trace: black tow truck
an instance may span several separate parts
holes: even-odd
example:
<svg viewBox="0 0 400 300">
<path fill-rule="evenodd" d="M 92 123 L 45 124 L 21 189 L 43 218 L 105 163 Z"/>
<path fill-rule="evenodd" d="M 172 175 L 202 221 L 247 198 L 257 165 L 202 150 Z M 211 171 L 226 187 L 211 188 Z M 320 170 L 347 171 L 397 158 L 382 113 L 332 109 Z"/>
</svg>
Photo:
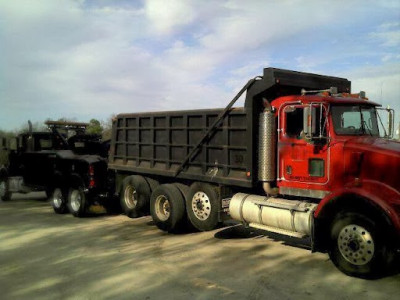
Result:
<svg viewBox="0 0 400 300">
<path fill-rule="evenodd" d="M 76 216 L 83 216 L 88 208 L 85 200 L 89 197 L 95 202 L 97 198 L 109 196 L 106 187 L 113 186 L 107 183 L 107 156 L 110 142 L 102 142 L 100 135 L 90 134 L 85 133 L 88 123 L 48 121 L 46 123 L 49 130 L 41 132 L 33 132 L 29 121 L 29 132 L 20 134 L 15 138 L 2 141 L 2 151 L 7 151 L 8 157 L 8 163 L 0 167 L 0 198 L 4 201 L 10 200 L 12 193 L 28 193 L 34 191 L 45 191 L 56 213 L 65 213 L 69 211 Z"/>
</svg>

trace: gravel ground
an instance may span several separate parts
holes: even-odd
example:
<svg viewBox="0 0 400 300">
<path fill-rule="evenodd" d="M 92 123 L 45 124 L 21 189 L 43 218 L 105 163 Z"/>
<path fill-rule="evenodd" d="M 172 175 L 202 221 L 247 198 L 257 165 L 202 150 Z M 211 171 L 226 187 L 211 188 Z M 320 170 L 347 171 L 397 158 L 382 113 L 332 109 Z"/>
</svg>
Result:
<svg viewBox="0 0 400 300">
<path fill-rule="evenodd" d="M 70 215 L 56 215 L 41 193 L 32 193 L 28 195 L 14 195 L 12 201 L 0 203 L 0 299 L 200 299 L 325 299 L 398 299 L 400 294 L 400 273 L 379 280 L 369 281 L 349 277 L 339 272 L 333 265 L 326 254 L 318 253 L 311 254 L 304 241 L 279 239 L 274 236 L 264 236 L 262 232 L 246 229 L 239 225 L 232 225 L 209 232 L 198 232 L 172 235 L 162 232 L 154 226 L 150 217 L 130 219 L 122 215 L 111 216 L 102 214 L 81 219 L 75 218 Z"/>
</svg>

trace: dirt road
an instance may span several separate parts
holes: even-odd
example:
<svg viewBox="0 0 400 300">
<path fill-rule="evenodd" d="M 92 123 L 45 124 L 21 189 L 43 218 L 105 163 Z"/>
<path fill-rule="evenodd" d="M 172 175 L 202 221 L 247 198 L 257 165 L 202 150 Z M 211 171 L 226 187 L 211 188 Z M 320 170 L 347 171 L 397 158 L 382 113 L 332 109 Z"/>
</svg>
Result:
<svg viewBox="0 0 400 300">
<path fill-rule="evenodd" d="M 400 274 L 373 281 L 369 281 L 348 277 L 339 272 L 329 260 L 328 256 L 320 253 L 312 254 L 298 243 L 296 248 L 288 241 L 278 240 L 244 228 L 239 225 L 221 228 L 211 232 L 170 235 L 159 230 L 153 225 L 150 217 L 130 219 L 123 215 L 113 216 L 103 215 L 81 219 L 75 218 L 70 215 L 55 215 L 41 193 L 33 193 L 28 200 L 26 195 L 15 195 L 10 202 L 0 202 L 0 299 L 199 299 L 325 299 L 397 299 L 400 294 Z"/>
</svg>

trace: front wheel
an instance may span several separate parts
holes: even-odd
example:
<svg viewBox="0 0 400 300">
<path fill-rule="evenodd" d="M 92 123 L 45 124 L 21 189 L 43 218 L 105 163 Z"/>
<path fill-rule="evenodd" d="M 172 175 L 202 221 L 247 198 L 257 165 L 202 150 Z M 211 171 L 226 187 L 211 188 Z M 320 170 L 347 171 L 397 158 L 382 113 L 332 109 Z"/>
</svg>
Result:
<svg viewBox="0 0 400 300">
<path fill-rule="evenodd" d="M 50 199 L 54 212 L 58 214 L 62 214 L 67 213 L 68 210 L 67 205 L 67 199 L 65 191 L 64 191 L 59 187 L 55 187 L 57 188 L 54 188 L 52 193 L 51 194 Z"/>
<path fill-rule="evenodd" d="M 86 215 L 87 211 L 87 205 L 86 196 L 81 187 L 77 187 L 79 188 L 70 188 L 68 196 L 68 208 L 71 214 L 75 216 L 76 217 L 83 217 Z"/>
<path fill-rule="evenodd" d="M 331 244 L 329 254 L 332 261 L 339 270 L 348 275 L 363 278 L 375 278 L 381 276 L 389 264 L 389 260 L 393 257 L 387 233 L 382 226 L 373 220 L 373 219 L 361 214 L 353 212 L 348 212 L 344 213 L 340 213 L 334 220 L 331 227 L 330 236 Z"/>
<path fill-rule="evenodd" d="M 9 201 L 11 198 L 11 192 L 9 191 L 8 180 L 6 177 L 2 177 L 1 179 L 0 177 L 0 200 L 5 201 Z"/>
</svg>

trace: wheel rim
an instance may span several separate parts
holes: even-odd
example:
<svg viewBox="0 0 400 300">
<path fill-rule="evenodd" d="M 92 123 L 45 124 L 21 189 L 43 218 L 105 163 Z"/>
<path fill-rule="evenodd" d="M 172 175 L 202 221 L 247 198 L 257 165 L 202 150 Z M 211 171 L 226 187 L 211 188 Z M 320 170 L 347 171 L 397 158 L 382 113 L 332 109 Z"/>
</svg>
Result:
<svg viewBox="0 0 400 300">
<path fill-rule="evenodd" d="M 158 218 L 162 221 L 167 221 L 170 216 L 170 203 L 168 199 L 165 195 L 161 195 L 157 197 L 155 203 L 155 211 Z"/>
<path fill-rule="evenodd" d="M 192 199 L 192 209 L 196 218 L 203 221 L 208 219 L 210 215 L 211 211 L 211 205 L 210 200 L 207 194 L 201 191 L 197 191 L 199 192 L 196 192 Z"/>
<path fill-rule="evenodd" d="M 130 185 L 128 185 L 125 190 L 124 195 L 124 201 L 127 207 L 131 209 L 133 209 L 137 206 L 136 191 L 134 187 Z"/>
<path fill-rule="evenodd" d="M 337 241 L 340 253 L 346 260 L 352 264 L 357 265 L 364 265 L 371 261 L 374 255 L 375 245 L 371 233 L 367 231 L 364 227 L 355 224 L 351 224 L 344 227 L 340 232 Z"/>
<path fill-rule="evenodd" d="M 5 196 L 6 192 L 6 185 L 5 181 L 0 181 L 0 197 L 3 198 Z"/>
<path fill-rule="evenodd" d="M 54 207 L 59 208 L 60 208 L 62 204 L 64 201 L 61 189 L 57 188 L 58 189 L 55 189 L 53 193 L 53 197 L 52 198 Z"/>
<path fill-rule="evenodd" d="M 76 212 L 79 211 L 79 210 L 81 206 L 81 195 L 79 191 L 77 190 L 73 190 L 71 194 L 70 201 L 71 208 Z"/>
</svg>

